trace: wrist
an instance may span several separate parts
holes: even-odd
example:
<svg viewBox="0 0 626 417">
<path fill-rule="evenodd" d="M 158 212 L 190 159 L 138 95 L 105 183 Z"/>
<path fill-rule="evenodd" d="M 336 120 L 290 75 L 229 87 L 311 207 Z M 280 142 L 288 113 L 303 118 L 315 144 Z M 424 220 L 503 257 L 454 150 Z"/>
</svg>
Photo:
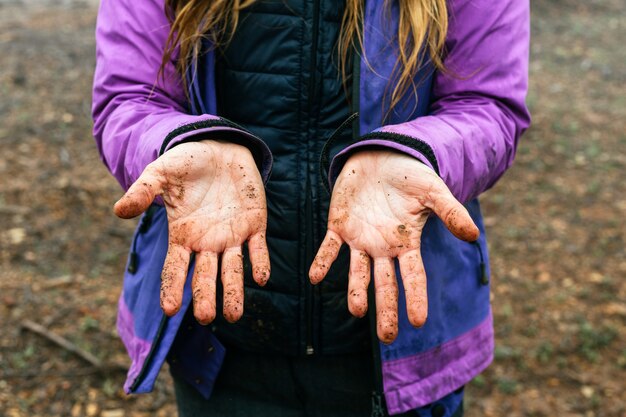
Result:
<svg viewBox="0 0 626 417">
<path fill-rule="evenodd" d="M 398 166 L 414 165 L 420 167 L 431 169 L 418 159 L 397 150 L 384 148 L 364 148 L 363 150 L 359 150 L 348 156 L 342 169 L 342 172 L 355 165 L 378 167 L 387 166 L 391 167 Z"/>
<path fill-rule="evenodd" d="M 232 153 L 244 157 L 248 157 L 252 158 L 252 153 L 249 148 L 243 145 L 229 141 L 226 139 L 222 139 L 212 138 L 210 139 L 203 139 L 198 142 L 208 146 L 209 146 L 217 151 L 222 152 Z"/>
</svg>

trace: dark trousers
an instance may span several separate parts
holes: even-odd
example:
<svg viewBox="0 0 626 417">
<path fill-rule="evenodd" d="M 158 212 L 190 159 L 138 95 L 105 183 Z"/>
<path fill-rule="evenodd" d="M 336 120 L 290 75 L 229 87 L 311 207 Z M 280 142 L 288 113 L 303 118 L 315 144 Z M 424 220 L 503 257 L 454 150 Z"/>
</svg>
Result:
<svg viewBox="0 0 626 417">
<path fill-rule="evenodd" d="M 319 416 L 366 417 L 372 415 L 373 366 L 370 354 L 361 354 L 334 356 L 290 357 L 258 354 L 228 349 L 227 354 L 210 399 L 206 400 L 191 386 L 179 378 L 174 378 L 179 417 L 264 417 L 315 417 Z M 454 417 L 462 417 L 462 407 L 454 413 Z M 401 416 L 417 416 L 416 412 L 408 412 Z"/>
</svg>

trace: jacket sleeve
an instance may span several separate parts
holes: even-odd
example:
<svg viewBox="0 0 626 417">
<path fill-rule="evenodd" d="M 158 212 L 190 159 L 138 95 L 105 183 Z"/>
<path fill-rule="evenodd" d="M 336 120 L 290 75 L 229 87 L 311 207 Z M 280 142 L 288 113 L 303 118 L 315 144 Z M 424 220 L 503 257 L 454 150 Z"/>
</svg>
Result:
<svg viewBox="0 0 626 417">
<path fill-rule="evenodd" d="M 449 2 L 450 13 L 446 49 L 447 53 L 444 63 L 448 71 L 435 74 L 429 115 L 402 123 L 383 126 L 340 152 L 332 161 L 329 177 L 335 180 L 348 156 L 360 149 L 374 146 L 391 148 L 412 155 L 437 172 L 458 200 L 466 202 L 492 186 L 512 163 L 519 138 L 530 124 L 530 116 L 524 101 L 527 93 L 529 40 L 529 0 L 453 0 Z"/>
<path fill-rule="evenodd" d="M 101 0 L 96 27 L 96 66 L 94 78 L 92 112 L 94 123 L 93 131 L 102 160 L 125 190 L 140 176 L 146 166 L 167 150 L 184 141 L 205 139 L 217 135 L 242 144 L 250 148 L 263 178 L 267 180 L 271 167 L 272 157 L 269 149 L 262 140 L 229 121 L 214 115 L 190 115 L 186 108 L 186 98 L 181 80 L 176 71 L 174 59 L 167 63 L 162 77 L 158 74 L 170 25 L 166 16 L 164 0 Z"/>
</svg>

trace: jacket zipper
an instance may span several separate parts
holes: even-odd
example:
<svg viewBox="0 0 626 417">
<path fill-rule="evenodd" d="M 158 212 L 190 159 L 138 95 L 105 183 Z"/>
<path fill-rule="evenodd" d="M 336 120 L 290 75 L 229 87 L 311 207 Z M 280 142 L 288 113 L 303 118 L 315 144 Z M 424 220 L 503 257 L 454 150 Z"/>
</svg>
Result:
<svg viewBox="0 0 626 417">
<path fill-rule="evenodd" d="M 169 318 L 166 314 L 162 314 L 156 334 L 153 340 L 148 354 L 145 359 L 141 369 L 130 387 L 130 391 L 134 392 L 144 380 L 147 374 L 151 362 L 159 345 Z M 145 234 L 150 228 L 152 224 L 152 219 L 159 207 L 153 204 L 147 210 L 141 220 L 136 234 L 133 240 L 129 259 L 128 272 L 134 274 L 137 270 L 139 262 L 137 251 L 137 242 L 139 234 Z"/>
<path fill-rule="evenodd" d="M 313 1 L 313 15 L 312 38 L 309 87 L 308 92 L 308 116 L 310 121 L 313 108 L 313 103 L 318 76 L 317 75 L 317 56 L 319 28 L 320 0 Z M 306 233 L 306 257 L 308 263 L 313 260 L 313 232 L 312 215 L 313 217 L 312 186 L 310 176 L 309 161 L 307 160 L 306 174 L 307 178 L 306 183 L 306 205 L 305 209 Z M 314 342 L 314 326 L 315 290 L 312 285 L 305 278 L 306 317 L 307 315 L 306 346 L 305 351 L 306 355 L 312 355 L 315 353 Z M 309 131 L 311 125 L 309 123 Z"/>
<path fill-rule="evenodd" d="M 164 330 L 169 319 L 170 318 L 163 313 L 155 337 L 152 342 L 149 352 L 145 359 L 141 369 L 137 376 L 133 382 L 129 389 L 131 393 L 135 391 L 143 381 L 147 375 L 149 368 L 150 364 L 156 353 L 157 348 L 160 345 L 161 339 L 164 333 Z"/>
</svg>

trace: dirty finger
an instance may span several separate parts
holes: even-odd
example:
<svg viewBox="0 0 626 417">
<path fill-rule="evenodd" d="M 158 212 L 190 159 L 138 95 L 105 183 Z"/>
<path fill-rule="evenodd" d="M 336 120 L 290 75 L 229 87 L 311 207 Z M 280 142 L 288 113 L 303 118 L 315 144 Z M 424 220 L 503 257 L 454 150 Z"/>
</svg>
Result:
<svg viewBox="0 0 626 417">
<path fill-rule="evenodd" d="M 217 254 L 213 252 L 201 252 L 197 254 L 192 282 L 192 286 L 194 315 L 199 323 L 205 325 L 210 323 L 215 319 L 216 313 L 216 283 L 218 264 Z"/>
<path fill-rule="evenodd" d="M 118 217 L 126 219 L 135 217 L 147 210 L 152 203 L 156 196 L 162 193 L 162 188 L 160 176 L 153 169 L 148 166 L 137 180 L 134 182 L 121 199 L 116 202 L 114 206 L 114 212 Z"/>
<path fill-rule="evenodd" d="M 163 268 L 162 273 L 160 300 L 162 309 L 166 315 L 172 316 L 178 312 L 182 304 L 183 293 L 184 285 L 188 271 L 190 255 L 190 251 L 182 246 L 175 244 L 170 244 L 168 249 Z"/>
<path fill-rule="evenodd" d="M 259 232 L 249 238 L 248 245 L 248 250 L 252 267 L 253 278 L 258 285 L 263 286 L 266 284 L 270 276 L 271 269 L 270 264 L 269 253 L 264 232 Z"/>
<path fill-rule="evenodd" d="M 343 242 L 340 236 L 335 232 L 331 230 L 328 230 L 324 239 L 311 266 L 309 273 L 309 277 L 312 284 L 316 284 L 322 281 L 328 272 L 332 264 L 338 256 L 341 246 Z"/>
<path fill-rule="evenodd" d="M 227 321 L 233 323 L 240 319 L 243 314 L 244 291 L 243 270 L 243 263 L 241 247 L 233 247 L 225 250 L 222 256 L 221 273 L 223 289 L 223 314 Z"/>
<path fill-rule="evenodd" d="M 398 333 L 398 288 L 396 279 L 393 258 L 374 258 L 374 271 L 375 293 L 377 324 L 377 334 L 379 339 L 384 343 L 388 344 L 394 341 Z"/>
<path fill-rule="evenodd" d="M 420 327 L 424 325 L 428 312 L 427 289 L 427 283 L 426 276 L 421 256 L 419 248 L 402 253 L 398 258 L 402 280 L 405 292 L 408 319 L 411 324 L 416 327 Z"/>
<path fill-rule="evenodd" d="M 350 253 L 350 264 L 348 290 L 348 308 L 351 314 L 356 317 L 363 317 L 367 313 L 368 307 L 368 300 L 367 295 L 370 278 L 370 258 L 366 252 L 359 250 L 352 249 Z"/>
<path fill-rule="evenodd" d="M 443 183 L 440 190 L 435 195 L 430 207 L 443 222 L 450 231 L 458 238 L 462 240 L 471 242 L 477 240 L 480 234 L 479 230 L 473 221 L 466 208 L 457 200 Z"/>
</svg>

